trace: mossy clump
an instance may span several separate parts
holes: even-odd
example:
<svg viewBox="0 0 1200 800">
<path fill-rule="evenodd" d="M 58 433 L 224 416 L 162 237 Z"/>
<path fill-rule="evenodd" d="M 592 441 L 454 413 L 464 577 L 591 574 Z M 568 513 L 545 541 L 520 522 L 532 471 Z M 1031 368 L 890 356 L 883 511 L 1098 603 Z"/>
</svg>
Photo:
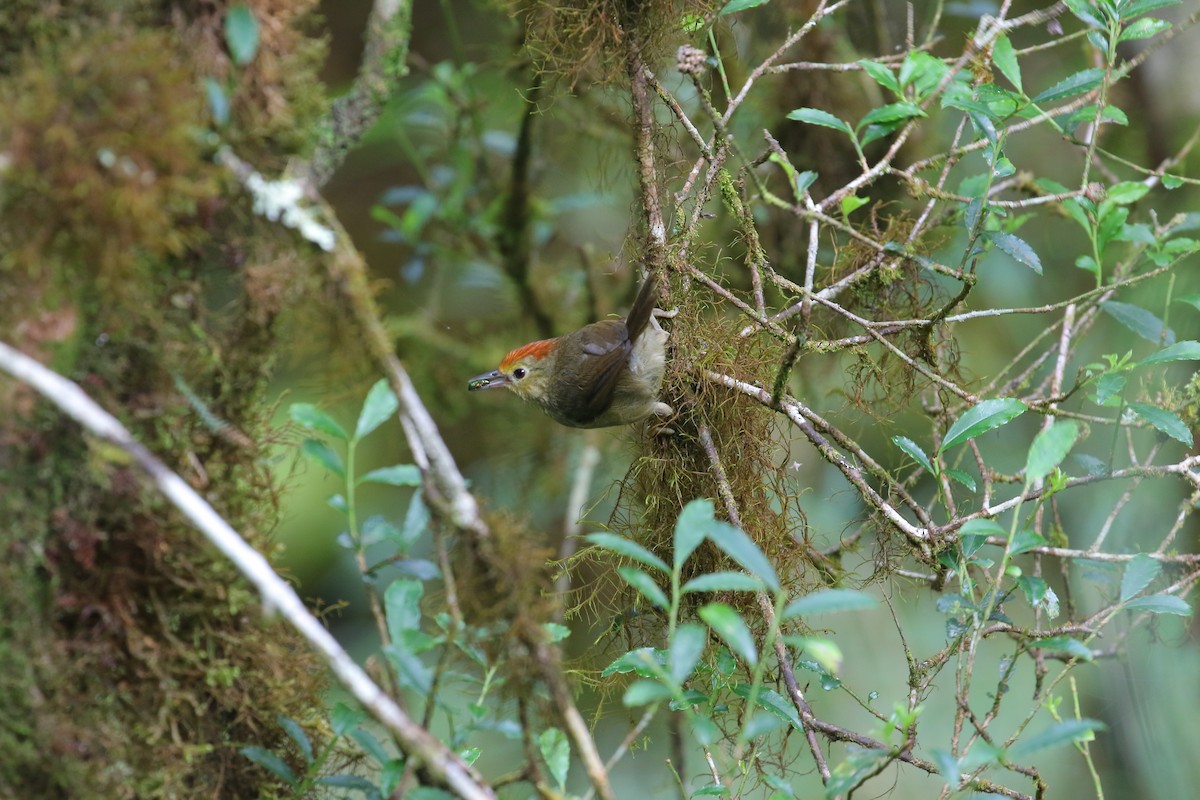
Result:
<svg viewBox="0 0 1200 800">
<path fill-rule="evenodd" d="M 771 560 L 785 586 L 798 591 L 811 583 L 805 516 L 787 476 L 788 456 L 780 441 L 775 412 L 739 390 L 722 385 L 713 376 L 720 375 L 761 386 L 772 386 L 783 355 L 783 346 L 759 336 L 741 337 L 744 319 L 720 306 L 705 308 L 696 296 L 677 291 L 671 298 L 681 311 L 669 324 L 671 333 L 669 365 L 661 397 L 677 410 L 669 424 L 673 432 L 665 434 L 647 426 L 639 443 L 641 452 L 624 479 L 610 527 L 632 538 L 671 564 L 674 526 L 684 505 L 697 498 L 712 498 L 719 518 L 733 521 L 723 496 L 732 496 L 741 526 Z M 656 641 L 661 630 L 651 631 L 654 615 L 628 617 L 624 612 L 638 603 L 636 594 L 600 571 L 580 593 L 580 606 L 601 615 L 618 615 Z M 702 574 L 739 567 L 708 542 L 689 558 L 683 569 L 683 580 Z M 719 598 L 741 608 L 757 607 L 757 599 L 749 593 L 730 593 Z M 689 600 L 709 601 L 713 595 L 689 596 Z M 757 610 L 746 618 L 761 618 Z"/>
<path fill-rule="evenodd" d="M 628 75 L 626 62 L 631 48 L 635 48 L 644 63 L 655 63 L 667 49 L 673 50 L 688 34 L 682 28 L 685 19 L 711 17 L 723 3 L 709 0 L 498 0 L 501 7 L 525 20 L 525 45 L 539 68 L 548 74 L 562 76 L 572 85 L 586 75 L 589 81 L 603 83 L 621 79 Z"/>
</svg>

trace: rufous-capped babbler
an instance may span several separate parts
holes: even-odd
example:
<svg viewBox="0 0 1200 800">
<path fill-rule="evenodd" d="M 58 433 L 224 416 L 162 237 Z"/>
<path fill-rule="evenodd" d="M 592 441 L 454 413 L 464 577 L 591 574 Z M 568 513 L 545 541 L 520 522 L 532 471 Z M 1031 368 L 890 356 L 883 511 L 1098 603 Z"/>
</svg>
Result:
<svg viewBox="0 0 1200 800">
<path fill-rule="evenodd" d="M 658 297 L 658 281 L 652 273 L 645 280 L 626 319 L 608 319 L 595 322 L 571 333 L 556 338 L 532 342 L 509 352 L 497 369 L 469 380 L 469 391 L 507 387 L 523 399 L 537 403 L 553 420 L 570 427 L 595 428 L 635 423 L 652 416 L 666 417 L 674 410 L 658 398 L 665 369 L 667 333 L 657 322 L 655 305 Z"/>
</svg>

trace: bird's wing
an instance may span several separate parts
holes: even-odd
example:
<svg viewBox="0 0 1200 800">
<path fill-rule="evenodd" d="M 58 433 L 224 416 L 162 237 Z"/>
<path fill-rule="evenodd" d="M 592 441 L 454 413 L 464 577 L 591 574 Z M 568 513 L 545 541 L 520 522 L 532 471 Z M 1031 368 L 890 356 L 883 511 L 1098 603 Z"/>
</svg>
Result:
<svg viewBox="0 0 1200 800">
<path fill-rule="evenodd" d="M 657 276 L 651 272 L 645 278 L 640 288 L 633 304 L 626 318 L 626 323 L 630 341 L 636 341 L 649 322 L 659 297 L 659 282 Z"/>
<path fill-rule="evenodd" d="M 632 345 L 625 322 L 617 320 L 603 320 L 584 327 L 580 332 L 582 351 L 593 360 L 582 373 L 594 376 L 588 385 L 579 387 L 586 400 L 587 418 L 579 421 L 590 422 L 609 408 L 622 371 L 627 365 Z"/>
</svg>

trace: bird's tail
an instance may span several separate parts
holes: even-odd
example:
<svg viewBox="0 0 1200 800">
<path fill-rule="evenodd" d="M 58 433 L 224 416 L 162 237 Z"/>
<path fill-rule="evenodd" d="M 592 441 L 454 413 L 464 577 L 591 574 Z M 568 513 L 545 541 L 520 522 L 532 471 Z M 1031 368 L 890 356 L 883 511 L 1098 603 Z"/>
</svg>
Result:
<svg viewBox="0 0 1200 800">
<path fill-rule="evenodd" d="M 659 283 L 658 276 L 652 272 L 647 275 L 642 284 L 626 319 L 626 325 L 631 341 L 636 341 L 649 322 L 659 297 Z"/>
</svg>

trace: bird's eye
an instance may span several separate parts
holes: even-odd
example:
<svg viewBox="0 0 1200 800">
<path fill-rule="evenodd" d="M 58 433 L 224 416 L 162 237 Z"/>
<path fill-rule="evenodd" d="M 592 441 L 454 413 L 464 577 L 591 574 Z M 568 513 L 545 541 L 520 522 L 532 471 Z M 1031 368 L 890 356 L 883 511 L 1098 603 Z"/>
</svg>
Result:
<svg viewBox="0 0 1200 800">
<path fill-rule="evenodd" d="M 512 374 L 514 379 L 519 380 L 523 379 L 527 374 L 527 370 L 524 368 L 516 368 Z"/>
</svg>

